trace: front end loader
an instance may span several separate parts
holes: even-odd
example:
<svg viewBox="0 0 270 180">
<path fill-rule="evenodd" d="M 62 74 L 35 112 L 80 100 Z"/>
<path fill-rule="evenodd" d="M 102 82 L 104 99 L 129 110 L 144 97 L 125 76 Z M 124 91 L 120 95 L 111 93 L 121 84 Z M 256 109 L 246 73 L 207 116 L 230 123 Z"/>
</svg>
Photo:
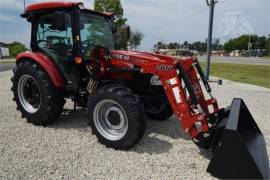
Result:
<svg viewBox="0 0 270 180">
<path fill-rule="evenodd" d="M 242 99 L 235 98 L 230 106 L 225 108 L 220 108 L 205 77 L 199 62 L 195 57 L 178 58 L 145 52 L 117 50 L 114 21 L 113 13 L 100 13 L 85 8 L 82 3 L 62 2 L 43 2 L 29 5 L 22 16 L 32 23 L 31 44 L 31 51 L 20 53 L 16 58 L 16 66 L 12 80 L 13 84 L 12 89 L 17 108 L 28 121 L 36 125 L 46 125 L 58 119 L 62 112 L 66 99 L 74 100 L 74 107 L 80 107 L 87 108 L 89 123 L 92 128 L 92 133 L 97 136 L 99 142 L 110 148 L 121 149 L 129 149 L 139 142 L 143 135 L 146 127 L 145 118 L 164 120 L 174 114 L 181 124 L 183 131 L 188 134 L 197 146 L 213 153 L 207 171 L 217 178 L 252 178 L 265 179 L 269 178 L 269 162 L 264 137 L 256 123 Z M 127 38 L 129 35 L 129 28 L 125 27 Z M 204 87 L 208 97 L 202 92 Z"/>
</svg>

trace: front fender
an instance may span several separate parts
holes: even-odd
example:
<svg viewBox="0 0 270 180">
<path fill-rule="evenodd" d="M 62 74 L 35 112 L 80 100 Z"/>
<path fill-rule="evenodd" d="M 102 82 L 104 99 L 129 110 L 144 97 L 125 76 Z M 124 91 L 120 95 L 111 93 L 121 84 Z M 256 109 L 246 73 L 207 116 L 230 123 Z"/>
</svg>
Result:
<svg viewBox="0 0 270 180">
<path fill-rule="evenodd" d="M 16 64 L 17 64 L 21 61 L 26 59 L 29 60 L 33 61 L 40 65 L 47 73 L 49 76 L 55 87 L 61 88 L 64 87 L 65 83 L 64 79 L 60 72 L 59 72 L 57 68 L 50 58 L 49 58 L 41 53 L 35 52 L 31 52 L 27 51 L 22 53 L 21 53 L 16 56 Z"/>
</svg>

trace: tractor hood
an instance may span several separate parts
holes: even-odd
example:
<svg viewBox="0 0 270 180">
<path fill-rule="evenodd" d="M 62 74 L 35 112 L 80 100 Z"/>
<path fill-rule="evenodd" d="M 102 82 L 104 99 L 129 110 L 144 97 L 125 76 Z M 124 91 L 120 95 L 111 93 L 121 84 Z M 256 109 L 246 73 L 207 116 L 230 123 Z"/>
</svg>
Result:
<svg viewBox="0 0 270 180">
<path fill-rule="evenodd" d="M 125 68 L 132 68 L 136 67 L 145 72 L 150 73 L 150 74 L 159 72 L 166 73 L 168 72 L 175 73 L 175 67 L 180 61 L 185 61 L 190 63 L 186 63 L 188 67 L 189 66 L 194 62 L 194 57 L 176 58 L 178 57 L 168 56 L 146 52 L 134 51 L 113 50 L 112 52 L 111 50 L 111 59 L 110 64 L 112 67 Z"/>
<path fill-rule="evenodd" d="M 166 56 L 152 53 L 136 51 L 131 51 L 117 50 L 113 50 L 112 52 L 111 50 L 111 55 L 112 59 L 125 61 L 128 63 L 134 64 L 141 63 L 173 63 L 173 62 L 175 58 L 170 56 Z"/>
</svg>

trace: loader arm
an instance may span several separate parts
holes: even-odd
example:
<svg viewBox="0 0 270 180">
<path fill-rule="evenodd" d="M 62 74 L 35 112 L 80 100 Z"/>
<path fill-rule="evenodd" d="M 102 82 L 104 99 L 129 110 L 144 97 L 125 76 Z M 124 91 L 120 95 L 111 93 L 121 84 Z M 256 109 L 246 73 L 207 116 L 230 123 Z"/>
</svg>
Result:
<svg viewBox="0 0 270 180">
<path fill-rule="evenodd" d="M 206 100 L 204 96 L 202 88 L 201 88 L 199 79 L 196 72 L 200 66 L 198 61 L 194 58 L 190 58 L 188 59 L 179 61 L 175 66 L 176 72 L 178 72 L 169 76 L 159 76 L 171 106 L 179 120 L 181 120 L 181 125 L 185 132 L 189 134 L 192 138 L 196 138 L 200 133 L 208 133 L 209 129 L 208 121 L 208 117 L 213 115 L 219 111 L 216 99 L 212 97 L 210 88 L 208 88 L 209 93 L 211 98 Z M 213 108 L 213 112 L 210 113 L 208 109 L 211 105 Z M 204 82 L 206 87 L 210 87 L 207 82 Z M 200 74 L 200 78 L 204 80 L 203 74 Z"/>
</svg>

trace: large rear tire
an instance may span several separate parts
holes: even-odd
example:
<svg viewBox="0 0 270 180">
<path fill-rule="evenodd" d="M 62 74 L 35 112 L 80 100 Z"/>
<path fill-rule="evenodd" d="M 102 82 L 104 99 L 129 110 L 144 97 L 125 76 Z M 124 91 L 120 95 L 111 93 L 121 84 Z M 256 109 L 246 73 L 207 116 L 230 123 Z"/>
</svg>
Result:
<svg viewBox="0 0 270 180">
<path fill-rule="evenodd" d="M 107 147 L 118 149 L 126 149 L 131 147 L 138 143 L 144 134 L 146 125 L 145 124 L 143 106 L 139 99 L 137 95 L 131 93 L 131 90 L 123 86 L 114 84 L 109 84 L 111 85 L 106 85 L 97 89 L 94 95 L 90 99 L 88 105 L 89 118 L 89 122 L 92 128 L 92 133 L 97 136 L 99 142 L 103 144 Z"/>
<path fill-rule="evenodd" d="M 50 79 L 45 71 L 37 64 L 29 60 L 20 62 L 13 70 L 14 76 L 10 79 L 13 83 L 11 90 L 13 91 L 14 95 L 13 99 L 17 105 L 17 110 L 21 111 L 22 117 L 26 118 L 28 123 L 32 123 L 35 125 L 46 125 L 50 123 L 59 118 L 62 112 L 65 101 L 63 97 L 58 89 L 54 87 Z"/>
</svg>

